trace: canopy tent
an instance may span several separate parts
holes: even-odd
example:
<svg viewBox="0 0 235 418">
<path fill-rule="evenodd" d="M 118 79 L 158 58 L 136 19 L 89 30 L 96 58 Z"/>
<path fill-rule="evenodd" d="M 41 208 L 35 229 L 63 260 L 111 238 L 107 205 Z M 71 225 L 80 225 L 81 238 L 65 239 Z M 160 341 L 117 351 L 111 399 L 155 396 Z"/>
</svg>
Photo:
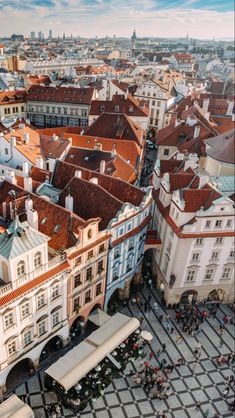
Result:
<svg viewBox="0 0 235 418">
<path fill-rule="evenodd" d="M 31 408 L 26 404 L 22 401 L 21 401 L 15 394 L 10 397 L 0 404 L 0 417 L 3 418 L 34 418 L 34 414 Z"/>
<path fill-rule="evenodd" d="M 66 354 L 46 370 L 46 374 L 52 378 L 67 391 L 72 387 L 91 370 L 96 367 L 99 363 L 121 343 L 140 326 L 138 319 L 129 317 L 118 312 L 103 325 L 99 329 L 94 332 L 80 344 Z"/>
<path fill-rule="evenodd" d="M 98 308 L 98 309 L 91 313 L 88 318 L 91 322 L 100 327 L 101 326 L 108 321 L 111 317 L 105 312 Z"/>
</svg>

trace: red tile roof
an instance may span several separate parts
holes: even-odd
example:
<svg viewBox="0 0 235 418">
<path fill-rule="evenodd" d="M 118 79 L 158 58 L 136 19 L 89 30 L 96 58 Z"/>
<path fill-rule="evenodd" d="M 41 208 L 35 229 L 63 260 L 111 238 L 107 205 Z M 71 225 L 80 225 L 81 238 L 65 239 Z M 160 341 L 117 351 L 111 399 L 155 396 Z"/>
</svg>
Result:
<svg viewBox="0 0 235 418">
<path fill-rule="evenodd" d="M 35 85 L 30 87 L 27 96 L 27 101 L 32 101 L 55 102 L 59 103 L 80 104 L 91 104 L 92 98 L 94 94 L 94 89 L 92 88 L 57 87 L 51 87 L 39 86 Z"/>
<path fill-rule="evenodd" d="M 121 113 L 125 114 L 130 117 L 143 117 L 147 118 L 149 113 L 149 108 L 145 106 L 140 107 L 139 101 L 131 96 L 125 97 L 121 95 L 113 95 L 112 100 L 108 101 L 93 100 L 91 106 L 89 114 L 92 115 L 100 115 L 104 112 L 109 113 Z M 118 111 L 116 110 L 118 107 Z"/>
<path fill-rule="evenodd" d="M 145 132 L 139 125 L 132 121 L 129 117 L 124 114 L 114 114 L 102 113 L 86 130 L 84 135 L 93 136 L 99 136 L 103 138 L 109 138 L 118 140 L 122 139 L 135 141 L 138 145 L 143 146 L 143 139 Z"/>
<path fill-rule="evenodd" d="M 26 91 L 24 90 L 16 90 L 12 91 L 6 91 L 0 92 L 0 105 L 3 105 L 12 104 L 25 102 L 26 96 Z"/>
<path fill-rule="evenodd" d="M 39 286 L 59 273 L 69 268 L 70 266 L 69 264 L 66 260 L 65 262 L 50 270 L 38 277 L 32 280 L 20 287 L 8 293 L 2 297 L 0 297 L 0 307 L 2 307 L 23 295 L 27 293 L 31 290 L 38 287 Z"/>
</svg>

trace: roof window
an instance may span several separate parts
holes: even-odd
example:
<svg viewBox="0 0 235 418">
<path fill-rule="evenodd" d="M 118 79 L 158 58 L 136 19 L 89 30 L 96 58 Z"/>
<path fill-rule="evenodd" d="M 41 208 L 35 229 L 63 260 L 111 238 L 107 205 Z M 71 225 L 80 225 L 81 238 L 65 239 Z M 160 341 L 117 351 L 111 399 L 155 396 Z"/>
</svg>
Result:
<svg viewBox="0 0 235 418">
<path fill-rule="evenodd" d="M 62 225 L 58 224 L 54 227 L 53 231 L 56 233 L 60 230 L 61 226 Z"/>
<path fill-rule="evenodd" d="M 45 224 L 47 220 L 47 217 L 44 217 L 41 222 L 41 224 Z"/>
<path fill-rule="evenodd" d="M 105 106 L 102 105 L 100 108 L 101 113 L 102 112 L 105 111 Z"/>
<path fill-rule="evenodd" d="M 119 112 L 119 106 L 116 105 L 115 108 L 115 112 Z"/>
</svg>

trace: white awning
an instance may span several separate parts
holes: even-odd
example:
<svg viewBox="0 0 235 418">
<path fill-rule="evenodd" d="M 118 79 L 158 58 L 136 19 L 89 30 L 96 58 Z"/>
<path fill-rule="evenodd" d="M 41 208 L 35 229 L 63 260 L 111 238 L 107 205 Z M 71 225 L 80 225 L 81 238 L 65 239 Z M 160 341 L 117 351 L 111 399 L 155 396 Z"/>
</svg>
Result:
<svg viewBox="0 0 235 418">
<path fill-rule="evenodd" d="M 13 395 L 7 399 L 2 403 L 0 405 L 0 418 L 34 418 L 34 414 L 31 408 L 17 397 L 16 395 Z"/>
<path fill-rule="evenodd" d="M 103 359 L 140 326 L 138 319 L 129 317 L 118 312 L 103 325 L 99 329 L 94 332 L 80 344 L 62 357 L 54 364 L 46 370 L 46 374 L 50 376 L 58 383 L 64 387 L 67 391 L 72 387 L 91 370 L 97 366 Z"/>
<path fill-rule="evenodd" d="M 108 321 L 111 317 L 105 312 L 98 308 L 98 309 L 91 313 L 88 318 L 91 322 L 100 327 L 101 326 Z"/>
</svg>

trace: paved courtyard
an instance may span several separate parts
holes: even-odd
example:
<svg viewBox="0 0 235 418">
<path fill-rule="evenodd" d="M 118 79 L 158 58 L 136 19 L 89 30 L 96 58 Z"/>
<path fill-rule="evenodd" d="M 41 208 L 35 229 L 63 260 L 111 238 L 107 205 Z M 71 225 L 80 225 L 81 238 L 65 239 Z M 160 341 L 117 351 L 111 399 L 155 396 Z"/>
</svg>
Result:
<svg viewBox="0 0 235 418">
<path fill-rule="evenodd" d="M 163 315 L 170 315 L 175 329 L 171 335 L 167 331 L 165 322 L 160 323 L 152 307 L 154 302 L 158 301 L 156 291 L 146 289 L 141 292 L 143 303 L 151 293 L 151 309 L 149 313 L 144 313 L 142 306 L 132 305 L 121 310 L 125 313 L 139 317 L 144 317 L 142 328 L 150 331 L 154 336 L 150 349 L 155 353 L 165 342 L 168 350 L 160 355 L 160 360 L 164 358 L 170 363 L 174 363 L 180 357 L 184 358 L 186 364 L 174 370 L 169 377 L 169 381 L 173 394 L 166 400 L 150 399 L 143 388 L 134 384 L 130 375 L 131 365 L 127 367 L 126 371 L 107 388 L 104 397 L 100 398 L 79 415 L 75 415 L 70 411 L 63 408 L 63 417 L 72 418 L 76 416 L 87 418 L 130 418 L 157 417 L 159 411 L 163 411 L 168 417 L 181 418 L 189 417 L 196 418 L 206 416 L 210 418 L 216 417 L 233 417 L 233 413 L 228 411 L 228 403 L 234 399 L 234 390 L 231 389 L 226 400 L 220 398 L 225 387 L 224 378 L 234 373 L 234 369 L 226 365 L 218 367 L 215 362 L 215 358 L 222 354 L 227 356 L 234 348 L 234 328 L 231 324 L 225 326 L 222 349 L 220 347 L 219 322 L 225 314 L 233 315 L 231 309 L 225 305 L 221 305 L 216 318 L 209 318 L 203 323 L 201 332 L 195 337 L 189 336 L 183 333 L 183 340 L 180 344 L 176 344 L 176 336 L 180 334 L 180 329 L 175 320 L 175 312 L 171 310 L 165 310 L 162 306 L 160 309 Z M 46 390 L 43 383 L 43 370 L 18 387 L 15 392 L 19 395 L 29 394 L 29 403 L 35 413 L 36 418 L 47 417 L 44 406 L 56 401 L 54 395 Z M 195 361 L 193 352 L 198 341 L 202 343 L 202 355 L 194 370 L 193 364 Z M 144 360 L 139 360 L 132 366 L 138 371 Z M 195 404 L 201 400 L 201 411 L 195 411 Z M 157 365 L 157 361 L 154 357 L 150 363 Z M 204 415 L 207 410 L 208 415 Z"/>
</svg>

